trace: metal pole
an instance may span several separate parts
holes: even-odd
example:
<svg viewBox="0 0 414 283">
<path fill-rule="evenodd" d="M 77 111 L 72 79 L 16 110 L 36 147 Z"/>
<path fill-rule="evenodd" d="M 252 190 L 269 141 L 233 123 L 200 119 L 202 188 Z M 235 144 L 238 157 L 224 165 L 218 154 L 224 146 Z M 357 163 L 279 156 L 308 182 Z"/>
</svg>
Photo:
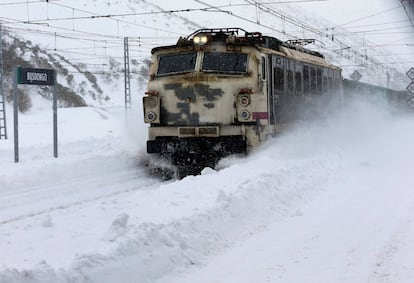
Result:
<svg viewBox="0 0 414 283">
<path fill-rule="evenodd" d="M 53 95 L 53 137 L 54 153 L 54 157 L 57 158 L 58 156 L 58 143 L 57 124 L 57 91 L 56 76 L 57 74 L 55 70 L 54 72 L 54 76 Z"/>
<path fill-rule="evenodd" d="M 19 152 L 18 125 L 18 104 L 17 85 L 17 70 L 14 66 L 13 71 L 13 95 L 14 115 L 14 147 L 15 159 L 15 163 L 19 162 Z"/>
<path fill-rule="evenodd" d="M 3 66 L 3 56 L 2 35 L 2 26 L 0 21 L 0 100 L 2 109 L 0 109 L 0 110 L 3 114 L 3 117 L 0 117 L 0 139 L 2 139 L 2 135 L 5 139 L 9 138 L 7 136 L 7 122 L 6 115 L 5 100 L 3 88 L 4 69 Z M 4 130 L 4 134 L 2 134 L 1 128 L 5 129 Z"/>
<path fill-rule="evenodd" d="M 125 79 L 124 83 L 125 93 L 125 107 L 126 109 L 131 107 L 131 98 L 130 79 L 130 74 L 129 55 L 129 46 L 128 37 L 124 37 L 124 75 Z"/>
</svg>

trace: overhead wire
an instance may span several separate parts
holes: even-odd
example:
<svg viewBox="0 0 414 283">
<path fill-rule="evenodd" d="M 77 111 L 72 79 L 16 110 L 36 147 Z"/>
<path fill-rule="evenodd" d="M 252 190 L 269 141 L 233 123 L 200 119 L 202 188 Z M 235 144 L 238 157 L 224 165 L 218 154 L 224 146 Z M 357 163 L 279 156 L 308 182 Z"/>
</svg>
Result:
<svg viewBox="0 0 414 283">
<path fill-rule="evenodd" d="M 398 32 L 394 31 L 388 33 L 380 31 L 396 29 L 394 28 L 389 28 L 385 29 L 379 30 L 376 32 L 373 31 L 368 33 L 366 32 L 368 31 L 360 32 L 367 35 L 372 35 L 393 34 L 399 34 L 412 33 L 411 31 L 407 31 L 407 32 L 402 31 Z M 397 9 L 400 7 L 395 7 L 393 8 L 387 9 L 381 12 L 380 12 L 352 21 L 353 22 L 368 18 L 381 14 L 386 13 Z M 384 45 L 369 43 L 364 39 L 363 38 L 364 44 L 362 47 L 378 47 L 387 46 L 385 45 Z M 340 35 L 339 33 L 335 33 L 335 40 L 337 40 L 336 36 Z M 402 46 L 410 46 L 412 45 L 405 43 L 407 44 L 402 44 Z M 409 25 L 404 27 L 397 27 L 400 29 L 407 27 L 408 29 Z M 338 40 L 341 46 L 345 44 Z M 356 34 L 356 32 L 349 32 L 348 34 L 353 33 L 351 34 Z"/>
<path fill-rule="evenodd" d="M 103 17 L 105 18 L 109 15 L 100 15 L 96 13 L 82 9 L 77 8 L 66 5 L 56 3 L 53 1 L 49 3 L 60 7 L 68 8 L 67 9 L 79 11 L 85 13 L 91 14 L 93 16 L 88 16 L 85 18 L 99 18 Z M 171 33 L 179 35 L 181 33 L 170 30 L 161 29 L 128 21 L 121 19 L 115 19 L 108 17 L 112 20 L 125 23 L 150 29 L 171 34 Z M 26 21 L 9 19 L 3 17 L 3 19 L 9 20 L 8 24 L 42 24 L 42 22 L 49 22 L 55 20 L 48 18 L 44 20 L 30 20 Z M 77 31 L 82 33 L 86 33 L 89 35 L 97 35 L 96 33 L 92 33 L 83 31 L 76 30 L 75 28 L 69 29 L 55 26 L 48 23 L 44 25 L 51 28 L 57 28 L 57 29 Z M 67 17 L 66 20 L 74 20 L 78 18 L 83 18 L 81 17 Z M 158 12 L 149 12 L 152 13 L 168 13 L 171 11 L 160 11 Z M 102 35 L 105 37 L 115 37 L 112 35 Z M 34 1 L 34 3 L 40 3 L 43 1 Z M 50 2 L 43 2 L 44 3 L 48 3 Z M 135 14 L 140 14 L 139 12 Z M 119 38 L 119 36 L 114 36 Z M 132 14 L 134 13 L 129 13 Z"/>
<path fill-rule="evenodd" d="M 280 34 L 284 34 L 283 31 L 277 29 L 273 27 L 269 26 L 259 23 L 258 22 L 247 18 L 236 14 L 230 11 L 224 10 L 218 7 L 207 3 L 200 0 L 194 0 L 194 1 L 204 5 L 213 9 L 215 9 L 219 11 L 242 20 L 253 24 L 258 25 L 264 28 L 271 30 Z"/>
<path fill-rule="evenodd" d="M 178 34 L 176 35 L 181 34 L 170 30 L 167 30 L 156 28 L 149 26 L 136 23 L 122 19 L 119 19 L 109 18 L 115 21 L 117 21 L 129 24 L 129 25 L 133 25 L 146 28 L 148 29 L 166 32 L 169 33 Z M 52 3 L 53 5 L 63 7 L 70 9 L 74 9 L 74 10 L 93 15 L 97 16 L 99 14 L 89 11 L 82 9 L 77 8 L 61 4 L 56 3 Z"/>
<path fill-rule="evenodd" d="M 106 46 L 96 46 L 95 43 L 100 41 L 106 44 L 111 43 L 119 42 L 119 35 L 115 37 L 112 35 L 92 33 L 78 30 L 74 28 L 70 29 L 60 27 L 52 25 L 48 23 L 47 26 L 49 28 L 59 29 L 73 32 L 77 32 L 77 40 L 89 41 L 94 43 L 94 47 L 83 47 L 78 50 L 94 49 L 95 50 L 100 49 L 109 50 L 113 51 L 113 48 Z M 117 22 L 117 23 L 121 22 L 125 23 L 129 25 L 134 25 L 147 28 L 158 31 L 172 33 L 176 33 L 172 31 L 156 28 L 143 25 L 121 19 L 115 19 L 109 18 L 112 20 Z M 155 46 L 155 43 L 144 42 L 145 37 L 139 37 L 136 39 L 129 37 L 131 41 L 138 40 L 140 45 L 141 50 L 137 51 L 130 49 L 130 52 L 145 52 L 144 46 Z M 86 10 L 73 7 L 61 4 L 53 3 L 54 5 L 65 8 L 91 14 L 95 17 L 98 13 L 91 12 Z M 65 36 L 55 32 L 50 32 L 49 35 L 55 38 L 55 43 L 57 37 L 69 39 L 74 39 L 76 36 Z M 3 18 L 8 20 L 8 24 L 20 23 L 27 24 L 39 24 L 32 21 L 13 21 L 13 19 Z M 81 55 L 94 55 L 87 53 L 74 52 L 74 50 L 64 49 L 60 48 L 59 51 L 62 52 Z M 86 34 L 89 38 L 81 38 L 79 34 Z M 96 37 L 94 36 L 102 37 L 102 39 L 90 38 L 91 36 Z M 40 30 L 40 34 L 46 34 L 46 32 Z M 55 45 L 55 48 L 48 50 L 58 50 Z M 123 45 L 119 45 L 119 49 L 123 48 Z M 153 39 L 158 39 L 161 37 L 158 36 Z M 40 2 L 34 1 L 32 3 L 38 3 Z M 39 29 L 36 33 L 38 35 L 39 33 Z M 180 34 L 177 31 L 176 34 Z M 150 53 L 148 49 L 148 54 Z"/>
<path fill-rule="evenodd" d="M 364 33 L 379 32 L 383 32 L 388 30 L 403 29 L 407 28 L 411 28 L 411 25 L 405 26 L 400 26 L 385 28 L 377 29 L 365 30 L 351 31 L 354 33 Z"/>
<path fill-rule="evenodd" d="M 330 0 L 294 0 L 292 1 L 281 1 L 267 2 L 265 3 L 261 2 L 261 4 L 289 4 L 300 3 L 319 2 L 325 2 Z M 236 4 L 232 3 L 226 4 L 228 5 L 214 6 L 217 8 L 237 7 L 240 6 L 250 6 L 254 4 L 244 3 L 245 4 L 240 3 Z"/>
<path fill-rule="evenodd" d="M 42 0 L 32 0 L 30 1 L 14 2 L 0 3 L 0 6 L 5 6 L 16 5 L 20 5 L 22 4 L 27 5 L 29 2 L 29 4 L 36 3 L 44 3 L 48 2 L 50 3 L 55 2 L 60 0 L 46 0 L 48 1 Z"/>
<path fill-rule="evenodd" d="M 254 5 L 263 11 L 271 14 L 278 17 L 282 20 L 294 26 L 300 27 L 300 28 L 308 30 L 308 31 L 323 35 L 327 35 L 315 28 L 292 17 L 278 11 L 273 8 L 268 6 L 264 3 L 258 2 L 260 1 L 250 0 L 246 0 L 244 1 L 250 4 L 250 5 Z M 284 34 L 287 34 L 285 30 Z"/>
<path fill-rule="evenodd" d="M 358 28 L 376 26 L 388 25 L 392 24 L 401 23 L 408 23 L 411 21 L 407 20 L 401 20 L 399 21 L 385 22 L 372 24 L 368 24 L 356 26 L 353 26 L 347 27 L 347 30 L 353 29 L 356 28 L 356 29 Z"/>
<path fill-rule="evenodd" d="M 23 21 L 24 22 L 29 23 L 38 23 L 54 21 L 58 21 L 77 20 L 86 19 L 115 18 L 119 17 L 138 16 L 145 15 L 168 14 L 179 13 L 199 11 L 210 12 L 223 12 L 221 11 L 210 10 L 206 8 L 195 8 L 191 9 L 189 8 L 187 9 L 170 10 L 162 11 L 140 12 L 128 13 L 112 14 L 100 15 L 84 16 L 53 18 L 43 19 L 39 19 L 27 21 Z M 17 21 L 16 23 L 18 23 L 23 22 L 21 21 Z"/>
<path fill-rule="evenodd" d="M 391 8 L 378 12 L 371 14 L 367 16 L 361 17 L 351 21 L 335 26 L 335 28 L 340 27 L 342 27 L 350 24 L 353 23 L 357 22 L 370 18 L 393 11 L 397 9 L 401 9 L 402 8 L 399 4 L 398 6 Z"/>
<path fill-rule="evenodd" d="M 320 30 L 298 20 L 274 10 L 274 9 L 263 5 L 270 4 L 276 4 L 282 2 L 268 2 L 248 1 L 246 0 L 247 4 L 240 4 L 241 5 L 254 5 L 263 9 L 263 11 L 282 17 L 288 23 L 314 33 L 324 36 L 328 36 L 328 34 Z M 175 10 L 139 13 L 128 13 L 109 15 L 101 15 L 88 11 L 64 5 L 51 2 L 55 5 L 71 9 L 75 9 L 84 13 L 89 13 L 93 16 L 79 17 L 70 17 L 64 18 L 48 19 L 49 21 L 58 20 L 72 20 L 85 18 L 108 18 L 117 21 L 125 21 L 122 19 L 116 19 L 112 17 L 119 17 L 131 15 L 155 14 L 162 13 L 188 12 L 190 9 Z M 191 9 L 191 11 L 214 12 L 224 13 L 243 20 L 285 35 L 289 35 L 290 34 L 270 26 L 266 25 L 239 15 L 231 11 L 225 10 L 221 8 L 226 6 L 214 6 L 200 0 L 194 0 L 197 2 L 202 4 L 208 8 L 203 8 Z M 119 43 L 119 36 L 101 34 L 82 31 L 54 26 L 48 23 L 47 27 L 69 31 L 96 37 L 101 37 L 101 39 L 83 39 L 86 41 L 95 42 L 102 41 L 100 42 L 110 43 L 109 38 L 113 39 L 113 42 Z M 33 20 L 29 22 L 21 21 L 14 22 L 17 24 L 39 24 L 42 20 Z M 398 7 L 364 17 L 365 18 L 371 17 L 397 8 Z M 347 45 L 337 40 L 340 46 Z M 64 36 L 54 33 L 55 34 L 50 36 L 57 36 L 62 37 Z M 90 49 L 97 48 L 96 46 L 87 48 Z M 353 22 L 361 20 L 363 18 L 352 21 Z M 239 4 L 233 4 L 228 6 L 234 6 Z M 37 3 L 42 1 L 32 1 Z M 289 3 L 294 1 L 285 1 Z M 296 37 L 295 35 L 291 34 L 291 36 Z M 101 48 L 109 48 L 107 47 L 98 47 Z M 129 24 L 133 24 L 130 21 Z M 71 38 L 67 36 L 66 38 Z M 350 22 L 345 24 L 352 23 Z"/>
<path fill-rule="evenodd" d="M 55 38 L 60 38 L 72 40 L 88 42 L 92 43 L 111 44 L 117 44 L 120 49 L 123 48 L 123 39 L 119 38 L 109 39 L 91 38 L 87 38 L 76 36 L 67 35 L 51 32 L 39 30 L 12 28 L 20 31 L 20 33 L 31 33 L 37 35 L 43 35 Z M 139 39 L 140 45 L 139 47 L 144 48 L 147 46 L 155 46 L 156 44 L 145 41 L 153 37 L 141 37 L 139 38 L 131 38 L 131 43 L 135 40 Z M 80 47 L 79 49 L 103 48 L 108 49 L 109 47 L 108 45 L 102 46 L 98 46 L 94 45 L 93 47 Z M 11 29 L 10 26 L 6 28 Z M 58 49 L 57 47 L 52 50 Z M 61 51 L 64 49 L 60 49 Z"/>
<path fill-rule="evenodd" d="M 96 51 L 100 49 L 105 50 L 111 49 L 112 52 L 115 49 L 123 50 L 123 44 L 121 44 L 121 39 L 115 42 L 119 44 L 117 46 L 107 45 L 108 46 L 103 45 L 99 46 L 98 45 L 86 47 L 70 48 L 46 48 L 42 50 L 49 51 L 54 51 L 65 54 L 87 56 L 96 56 L 97 55 Z M 99 40 L 95 39 L 88 39 L 71 36 L 60 35 L 45 31 L 35 30 L 31 33 L 38 35 L 38 34 L 45 35 L 50 37 L 54 37 L 56 36 L 68 39 L 73 39 L 77 41 L 82 40 L 82 41 L 95 42 L 99 41 L 102 43 L 106 42 L 100 39 Z M 141 47 L 140 45 L 141 50 L 136 50 L 133 48 L 138 46 L 133 44 L 132 43 L 130 51 L 132 53 L 138 53 L 149 51 L 146 53 L 150 54 L 149 50 L 146 46 L 150 45 L 141 40 Z M 115 57 L 107 55 L 102 57 L 104 59 L 111 58 Z M 149 58 L 144 56 L 133 55 L 135 59 L 136 57 L 145 58 Z M 80 52 L 83 50 L 88 51 L 86 50 L 95 50 L 95 52 Z M 26 32 L 31 32 L 25 29 L 22 29 L 22 32 L 19 32 L 20 34 Z M 8 27 L 7 29 L 9 30 L 12 28 Z M 123 58 L 122 56 L 117 58 Z M 131 41 L 134 42 L 134 40 Z"/>
<path fill-rule="evenodd" d="M 115 35 L 104 34 L 100 33 L 83 31 L 75 29 L 65 28 L 57 26 L 49 25 L 51 24 L 45 24 L 47 25 L 42 25 L 43 27 L 48 28 L 52 28 L 60 30 L 69 31 L 76 31 L 76 32 L 91 36 L 95 36 L 104 38 L 119 39 L 119 37 Z M 19 21 L 12 19 L 4 17 L 0 17 L 0 19 L 5 19 L 9 21 L 9 22 L 5 23 L 8 25 L 15 24 L 32 24 L 36 25 L 37 24 L 21 20 Z M 37 23 L 38 26 L 40 24 L 38 23 Z"/>
<path fill-rule="evenodd" d="M 293 25 L 301 28 L 308 31 L 319 35 L 325 37 L 331 36 L 327 33 L 323 32 L 319 29 L 311 26 L 298 20 L 286 15 L 285 14 L 275 10 L 272 8 L 264 5 L 262 2 L 245 0 L 249 4 L 254 5 L 265 12 L 272 14 L 278 17 L 283 21 L 285 21 Z M 299 38 L 296 35 L 283 31 L 278 30 L 270 26 L 264 25 L 263 23 L 242 17 L 233 12 L 227 11 L 225 10 L 228 14 L 239 18 L 246 21 L 278 32 L 284 35 L 289 35 L 295 38 Z M 332 42 L 337 43 L 341 48 L 348 45 L 337 38 L 332 36 Z M 209 7 L 217 9 L 223 11 L 222 9 L 218 7 L 202 1 L 200 0 L 193 0 L 196 2 L 200 3 Z M 359 53 L 359 51 L 354 50 L 355 54 Z"/>
</svg>

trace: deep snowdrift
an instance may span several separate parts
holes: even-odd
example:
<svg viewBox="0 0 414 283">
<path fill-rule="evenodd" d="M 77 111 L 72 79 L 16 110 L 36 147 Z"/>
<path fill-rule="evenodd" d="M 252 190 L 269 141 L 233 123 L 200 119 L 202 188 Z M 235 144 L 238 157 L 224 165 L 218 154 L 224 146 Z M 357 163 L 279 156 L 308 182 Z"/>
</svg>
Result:
<svg viewBox="0 0 414 283">
<path fill-rule="evenodd" d="M 414 185 L 409 171 L 413 166 L 414 123 L 411 116 L 392 116 L 388 111 L 361 103 L 357 103 L 327 119 L 297 125 L 244 158 L 230 158 L 223 161 L 219 171 L 205 169 L 202 176 L 188 177 L 180 181 L 163 182 L 147 176 L 144 164 L 145 127 L 138 118 L 138 113 L 132 112 L 125 118 L 122 109 L 99 110 L 88 108 L 61 110 L 60 145 L 60 158 L 53 159 L 50 141 L 43 137 L 36 141 L 36 134 L 52 126 L 46 118 L 52 113 L 32 113 L 23 117 L 21 126 L 33 140 L 22 139 L 22 162 L 14 165 L 11 142 L 1 142 L 0 231 L 0 282 L 153 282 L 165 276 L 168 283 L 174 272 L 209 262 L 212 255 L 228 250 L 281 223 L 302 226 L 309 221 L 309 217 L 301 217 L 309 206 L 316 204 L 312 211 L 323 209 L 324 204 L 331 203 L 331 208 L 353 207 L 355 199 L 339 198 L 344 190 L 355 188 L 357 199 L 367 207 L 367 212 L 384 214 L 382 201 L 393 198 L 395 203 L 406 201 L 405 208 L 414 206 L 406 192 Z M 341 221 L 343 211 L 332 209 L 326 212 L 331 221 Z M 375 195 L 381 184 L 383 188 L 401 188 L 403 193 L 397 194 L 392 190 L 385 190 L 379 202 Z M 277 238 L 288 242 L 292 237 L 290 229 L 277 231 Z M 413 261 L 409 253 L 402 258 L 395 258 L 394 267 Z M 369 247 L 361 247 L 361 256 L 367 256 L 376 251 Z M 397 216 L 409 221 L 412 214 L 402 209 Z M 370 223 L 359 223 L 355 214 L 355 227 L 369 227 Z M 389 228 L 378 232 L 387 240 Z M 384 218 L 386 227 L 397 219 Z M 334 265 L 338 274 L 344 271 L 340 265 Z M 412 249 L 408 236 L 403 244 Z M 325 226 L 326 231 L 334 232 L 335 227 Z M 341 242 L 329 243 L 329 237 L 326 244 L 342 246 Z M 271 242 L 263 242 L 264 248 L 273 246 Z M 320 257 L 330 260 L 329 254 Z M 347 256 L 337 252 L 336 257 Z"/>
<path fill-rule="evenodd" d="M 332 120 L 300 128 L 275 142 L 274 148 L 264 151 L 271 156 L 278 146 L 284 154 L 277 157 L 283 163 L 294 156 L 304 161 L 325 153 L 324 164 L 336 164 L 334 171 L 325 170 L 326 179 L 312 195 L 315 198 L 306 204 L 298 203 L 289 206 L 290 210 L 295 208 L 299 211 L 293 215 L 286 214 L 262 231 L 209 259 L 206 264 L 166 278 L 162 282 L 175 283 L 198 282 L 202 283 L 221 282 L 249 283 L 254 282 L 353 282 L 411 282 L 414 277 L 413 242 L 414 224 L 413 220 L 414 204 L 413 196 L 414 181 L 412 177 L 413 160 L 414 124 L 412 117 L 394 117 L 364 104 L 354 104 L 350 111 L 345 111 Z M 297 195 L 304 195 L 306 190 L 301 190 Z M 302 172 L 296 172 L 296 176 L 300 179 Z M 307 166 L 305 172 L 309 172 Z"/>
</svg>

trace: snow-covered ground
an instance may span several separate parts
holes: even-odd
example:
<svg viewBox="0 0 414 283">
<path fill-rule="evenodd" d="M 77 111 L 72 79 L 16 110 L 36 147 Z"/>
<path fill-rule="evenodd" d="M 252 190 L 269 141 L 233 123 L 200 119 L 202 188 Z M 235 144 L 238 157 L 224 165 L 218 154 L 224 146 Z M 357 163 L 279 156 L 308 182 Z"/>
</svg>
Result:
<svg viewBox="0 0 414 283">
<path fill-rule="evenodd" d="M 191 176 L 179 181 L 163 182 L 147 175 L 145 165 L 145 148 L 146 130 L 138 110 L 132 110 L 126 116 L 122 108 L 101 109 L 93 108 L 59 109 L 59 158 L 52 157 L 51 110 L 20 115 L 21 142 L 20 163 L 14 164 L 12 141 L 0 141 L 0 282 L 236 282 L 410 282 L 414 276 L 413 212 L 414 208 L 412 169 L 414 165 L 414 122 L 411 116 L 393 116 L 386 111 L 358 102 L 327 120 L 306 123 L 296 126 L 244 158 L 230 158 L 222 162 L 219 170 L 205 169 L 202 176 Z"/>
<path fill-rule="evenodd" d="M 223 160 L 217 170 L 205 169 L 201 176 L 163 182 L 147 174 L 145 146 L 147 131 L 142 119 L 141 101 L 142 85 L 133 80 L 133 109 L 126 114 L 122 106 L 122 92 L 116 91 L 114 85 L 104 91 L 111 95 L 112 103 L 100 107 L 58 109 L 59 131 L 59 157 L 53 159 L 51 103 L 36 97 L 29 113 L 19 114 L 20 162 L 14 163 L 11 108 L 8 103 L 9 140 L 0 140 L 0 283 L 52 283 L 61 282 L 98 283 L 127 282 L 142 283 L 209 282 L 259 283 L 346 282 L 413 282 L 414 274 L 414 180 L 411 172 L 414 167 L 414 115 L 391 115 L 388 110 L 363 103 L 354 103 L 325 120 L 298 124 L 245 157 L 234 157 Z M 108 51 L 103 43 L 83 44 L 83 48 L 92 48 L 91 55 L 118 56 L 122 51 L 122 36 L 141 36 L 139 54 L 132 53 L 133 59 L 148 58 L 150 48 L 157 44 L 176 41 L 178 35 L 191 31 L 198 26 L 237 26 L 278 36 L 271 30 L 255 24 L 256 20 L 280 30 L 282 23 L 272 15 L 247 6 L 232 6 L 232 2 L 208 1 L 247 18 L 250 22 L 223 13 L 203 12 L 141 16 L 131 19 L 132 25 L 112 21 L 111 29 L 97 21 L 83 27 L 89 31 L 110 33 L 117 36 L 117 46 Z M 339 24 L 397 6 L 399 1 L 378 0 L 365 2 L 355 0 L 345 1 L 329 1 L 331 9 L 338 8 L 329 19 Z M 52 4 L 21 3 L 20 9 L 1 7 L 1 17 L 40 19 L 51 16 L 91 15 Z M 102 14 L 159 10 L 144 1 L 107 2 L 89 1 L 80 8 Z M 68 45 L 60 38 L 35 39 L 44 35 L 33 30 L 27 37 L 51 48 L 80 47 L 79 40 Z M 167 2 L 155 0 L 150 2 L 166 9 L 202 8 L 202 1 Z M 299 16 L 309 24 L 324 27 L 332 25 L 293 8 L 283 8 L 292 16 Z M 348 76 L 361 66 L 346 67 L 354 63 L 343 58 L 333 58 L 334 52 L 324 51 L 331 61 L 344 67 L 344 74 Z M 342 8 L 358 7 L 359 15 L 342 14 Z M 371 71 L 377 83 L 385 82 L 381 71 Z M 353 37 L 341 37 L 347 44 L 356 45 L 359 41 Z M 399 16 L 386 14 L 385 22 L 400 20 Z M 81 29 L 81 22 L 70 22 L 70 28 Z M 371 23 L 356 22 L 361 25 L 379 23 L 374 16 Z M 372 48 L 373 55 L 383 55 L 378 48 Z M 307 8 L 310 3 L 300 3 L 293 6 Z M 303 32 L 287 26 L 287 32 Z M 62 4 L 75 5 L 69 1 L 58 1 Z M 387 62 L 395 60 L 386 55 Z"/>
<path fill-rule="evenodd" d="M 323 155 L 323 167 L 314 172 L 313 177 L 320 177 L 324 170 L 325 176 L 322 182 L 300 186 L 300 191 L 290 190 L 296 197 L 301 196 L 307 203 L 290 203 L 283 215 L 261 231 L 244 241 L 235 243 L 233 247 L 224 250 L 209 259 L 207 263 L 183 272 L 161 282 L 176 283 L 198 282 L 202 283 L 225 282 L 249 283 L 254 282 L 353 282 L 404 282 L 409 283 L 414 281 L 414 224 L 413 220 L 414 204 L 413 198 L 414 180 L 412 176 L 414 151 L 412 147 L 414 140 L 414 123 L 412 119 L 390 119 L 385 116 L 369 117 L 357 115 L 358 119 L 354 118 L 336 128 L 330 123 L 328 127 L 320 125 L 306 129 L 307 133 L 293 133 L 296 137 L 291 141 L 292 134 L 284 142 L 290 141 L 291 152 L 283 141 L 274 142 L 272 153 L 279 146 L 288 152 L 286 157 L 275 159 L 283 164 L 293 157 L 301 163 L 307 160 L 303 152 L 297 153 L 297 137 L 302 137 L 301 145 L 306 144 L 306 153 L 311 158 Z M 303 174 L 310 174 L 307 165 L 302 172 L 294 172 L 299 184 Z M 286 185 L 280 184 L 266 186 L 265 190 L 279 190 Z M 310 190 L 313 200 L 306 197 Z M 281 180 L 287 180 L 290 174 L 286 174 Z M 274 182 L 280 181 L 280 178 L 273 178 Z M 285 202 L 278 201 L 276 207 Z M 358 120 L 363 117 L 365 121 Z"/>
</svg>

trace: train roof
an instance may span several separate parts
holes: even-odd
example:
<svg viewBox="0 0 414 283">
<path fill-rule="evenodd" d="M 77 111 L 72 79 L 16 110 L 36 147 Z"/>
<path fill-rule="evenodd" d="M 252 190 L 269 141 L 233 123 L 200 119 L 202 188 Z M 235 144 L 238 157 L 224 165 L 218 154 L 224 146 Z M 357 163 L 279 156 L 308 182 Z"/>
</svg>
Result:
<svg viewBox="0 0 414 283">
<path fill-rule="evenodd" d="M 161 49 L 184 46 L 190 46 L 194 45 L 194 38 L 201 34 L 208 36 L 211 41 L 222 41 L 231 44 L 246 46 L 259 46 L 277 51 L 281 51 L 281 47 L 287 48 L 318 57 L 325 58 L 321 53 L 304 48 L 303 47 L 284 42 L 274 37 L 264 36 L 259 32 L 248 32 L 240 28 L 217 28 L 215 29 L 200 29 L 185 37 L 180 37 L 176 45 L 156 47 L 152 49 L 152 53 L 153 53 Z"/>
<path fill-rule="evenodd" d="M 269 49 L 283 54 L 288 57 L 307 62 L 322 65 L 338 68 L 327 63 L 323 55 L 319 52 L 308 49 L 301 46 L 282 41 L 277 38 L 263 35 L 259 32 L 247 32 L 246 30 L 239 28 L 215 28 L 213 29 L 200 29 L 185 37 L 180 37 L 178 41 L 175 45 L 155 47 L 151 52 L 153 55 L 156 51 L 174 48 L 195 48 L 193 47 L 199 43 L 195 43 L 202 37 L 206 37 L 206 42 L 203 43 L 206 44 L 213 42 L 224 42 L 229 45 L 246 46 L 251 46 Z"/>
</svg>

